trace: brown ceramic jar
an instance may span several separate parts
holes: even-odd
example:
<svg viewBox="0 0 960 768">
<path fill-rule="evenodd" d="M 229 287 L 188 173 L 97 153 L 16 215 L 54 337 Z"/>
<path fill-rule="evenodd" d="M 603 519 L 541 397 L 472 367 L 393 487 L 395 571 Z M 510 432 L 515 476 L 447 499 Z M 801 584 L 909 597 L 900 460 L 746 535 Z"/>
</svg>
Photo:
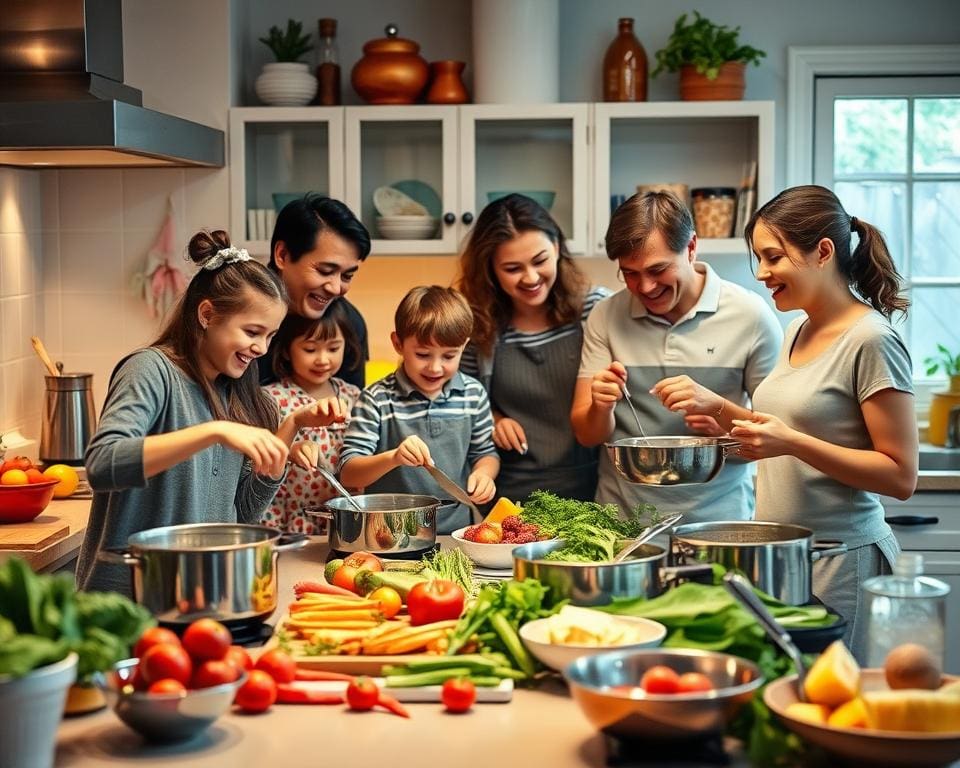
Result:
<svg viewBox="0 0 960 768">
<path fill-rule="evenodd" d="M 433 104 L 459 104 L 468 102 L 468 94 L 461 77 L 463 71 L 465 67 L 465 62 L 453 60 L 442 60 L 430 63 L 431 83 L 426 95 L 426 102 Z"/>
<path fill-rule="evenodd" d="M 398 37 L 397 25 L 389 24 L 385 29 L 387 37 L 368 41 L 363 48 L 364 55 L 353 68 L 351 75 L 351 83 L 360 97 L 372 104 L 415 104 L 428 81 L 429 71 L 427 63 L 419 54 L 420 46 L 414 41 Z"/>
</svg>

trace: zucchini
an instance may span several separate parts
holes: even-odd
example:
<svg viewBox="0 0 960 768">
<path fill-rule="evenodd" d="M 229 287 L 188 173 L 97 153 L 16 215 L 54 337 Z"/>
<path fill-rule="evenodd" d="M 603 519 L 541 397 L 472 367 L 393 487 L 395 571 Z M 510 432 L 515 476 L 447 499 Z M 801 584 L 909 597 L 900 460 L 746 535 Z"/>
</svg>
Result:
<svg viewBox="0 0 960 768">
<path fill-rule="evenodd" d="M 401 598 L 405 603 L 410 590 L 417 584 L 428 580 L 424 575 L 389 571 L 377 571 L 361 570 L 356 575 L 354 583 L 361 594 L 368 594 L 378 588 L 383 587 L 389 587 L 397 591 Z"/>
</svg>

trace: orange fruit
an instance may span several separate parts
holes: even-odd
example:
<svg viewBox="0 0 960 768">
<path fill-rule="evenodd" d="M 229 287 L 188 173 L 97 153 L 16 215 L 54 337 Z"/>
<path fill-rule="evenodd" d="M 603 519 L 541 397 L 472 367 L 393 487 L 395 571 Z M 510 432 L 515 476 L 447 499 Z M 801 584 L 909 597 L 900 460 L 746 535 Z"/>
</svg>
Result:
<svg viewBox="0 0 960 768">
<path fill-rule="evenodd" d="M 816 660 L 810 669 L 804 681 L 804 691 L 809 702 L 824 705 L 830 708 L 837 707 L 853 699 L 860 693 L 860 669 L 855 659 L 840 639 L 830 645 Z"/>
<path fill-rule="evenodd" d="M 44 469 L 43 475 L 49 479 L 56 479 L 60 481 L 54 489 L 54 497 L 59 498 L 67 497 L 74 493 L 79 482 L 79 477 L 75 469 L 67 465 L 61 464 L 56 464 Z"/>
<path fill-rule="evenodd" d="M 45 477 L 41 471 L 35 467 L 31 467 L 30 469 L 25 470 L 29 483 L 34 484 L 32 483 L 48 482 L 49 478 Z"/>
<path fill-rule="evenodd" d="M 28 484 L 29 479 L 25 471 L 18 469 L 9 469 L 0 476 L 0 484 L 5 485 L 21 485 Z"/>
</svg>

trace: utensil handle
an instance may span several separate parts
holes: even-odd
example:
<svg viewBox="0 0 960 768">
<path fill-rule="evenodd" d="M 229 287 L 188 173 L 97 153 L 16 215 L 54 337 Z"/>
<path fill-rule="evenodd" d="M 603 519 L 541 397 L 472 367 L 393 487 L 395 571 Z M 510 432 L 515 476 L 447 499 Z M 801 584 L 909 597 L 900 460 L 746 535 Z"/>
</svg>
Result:
<svg viewBox="0 0 960 768">
<path fill-rule="evenodd" d="M 283 533 L 274 548 L 275 551 L 280 552 L 298 549 L 303 547 L 309 542 L 309 535 L 301 533 Z"/>
<path fill-rule="evenodd" d="M 108 549 L 100 550 L 97 554 L 97 560 L 103 562 L 114 564 L 132 566 L 136 566 L 142 563 L 141 557 L 131 554 L 127 549 Z"/>
<path fill-rule="evenodd" d="M 41 340 L 36 336 L 31 336 L 31 342 L 36 353 L 44 365 L 51 376 L 60 376 L 60 372 L 53 363 L 46 350 Z"/>
<path fill-rule="evenodd" d="M 846 554 L 849 550 L 845 543 L 833 541 L 822 541 L 820 542 L 815 542 L 811 545 L 810 558 L 811 563 L 823 558 Z"/>
<path fill-rule="evenodd" d="M 317 466 L 313 469 L 319 474 L 342 496 L 347 499 L 356 511 L 361 513 L 364 511 L 349 492 L 339 481 L 334 475 L 322 467 Z"/>
</svg>

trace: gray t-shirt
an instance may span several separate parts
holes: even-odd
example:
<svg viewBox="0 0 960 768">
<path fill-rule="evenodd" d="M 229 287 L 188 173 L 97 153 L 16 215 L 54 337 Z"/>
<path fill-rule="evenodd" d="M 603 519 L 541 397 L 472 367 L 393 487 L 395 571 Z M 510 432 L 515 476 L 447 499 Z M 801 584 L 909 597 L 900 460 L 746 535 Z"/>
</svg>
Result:
<svg viewBox="0 0 960 768">
<path fill-rule="evenodd" d="M 798 367 L 790 364 L 789 355 L 806 317 L 797 318 L 787 328 L 784 345 L 775 368 L 754 392 L 755 411 L 772 414 L 794 429 L 831 443 L 854 449 L 872 449 L 872 442 L 863 417 L 861 403 L 884 388 L 913 393 L 910 356 L 901 338 L 882 315 L 872 310 L 857 321 L 816 358 Z M 793 456 L 781 456 L 758 461 L 756 519 L 798 524 L 814 530 L 818 538 L 841 540 L 851 548 L 872 544 L 890 534 L 878 495 L 843 484 Z"/>
<path fill-rule="evenodd" d="M 97 432 L 84 455 L 89 481 L 95 492 L 75 575 L 78 587 L 85 590 L 111 590 L 132 594 L 130 568 L 98 561 L 96 556 L 101 549 L 125 547 L 130 534 L 151 528 L 190 523 L 229 522 L 257 523 L 282 482 L 256 475 L 243 455 L 216 443 L 167 470 L 147 479 L 144 472 L 143 445 L 146 435 L 164 434 L 214 419 L 200 386 L 154 347 L 135 352 L 119 364 L 112 377 Z"/>
</svg>

